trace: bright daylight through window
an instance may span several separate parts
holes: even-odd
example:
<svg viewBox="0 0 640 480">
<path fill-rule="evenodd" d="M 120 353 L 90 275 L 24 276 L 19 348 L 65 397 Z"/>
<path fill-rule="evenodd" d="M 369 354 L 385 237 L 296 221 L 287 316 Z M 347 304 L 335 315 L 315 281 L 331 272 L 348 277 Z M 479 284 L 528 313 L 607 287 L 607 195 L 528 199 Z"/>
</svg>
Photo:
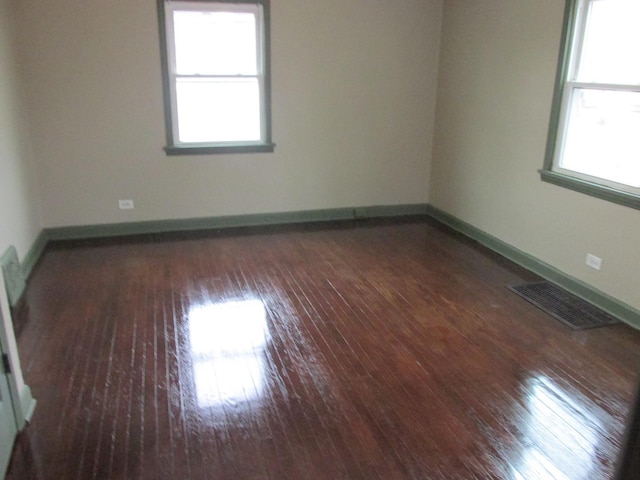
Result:
<svg viewBox="0 0 640 480">
<path fill-rule="evenodd" d="M 274 151 L 270 136 L 269 67 L 269 30 L 268 26 L 269 6 L 266 0 L 249 2 L 158 0 L 162 44 L 167 138 L 167 154 L 197 153 L 258 152 Z"/>
<path fill-rule="evenodd" d="M 640 208 L 640 27 L 640 0 L 568 0 L 564 45 L 556 89 L 554 116 L 550 130 L 545 168 L 542 172 L 542 179 L 635 208 Z"/>
</svg>

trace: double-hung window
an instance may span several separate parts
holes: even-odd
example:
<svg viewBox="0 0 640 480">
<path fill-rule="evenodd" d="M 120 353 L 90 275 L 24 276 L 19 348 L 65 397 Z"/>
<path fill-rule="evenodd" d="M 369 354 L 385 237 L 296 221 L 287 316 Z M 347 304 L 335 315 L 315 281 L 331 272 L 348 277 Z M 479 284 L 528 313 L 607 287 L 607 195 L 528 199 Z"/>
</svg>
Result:
<svg viewBox="0 0 640 480">
<path fill-rule="evenodd" d="M 169 154 L 252 152 L 272 152 L 274 147 L 271 139 L 270 118 L 269 19 L 269 0 L 235 1 L 217 0 L 158 0 L 158 8 L 163 69 L 165 116 L 167 143 L 165 150 Z"/>
<path fill-rule="evenodd" d="M 640 0 L 568 0 L 565 15 L 565 28 L 548 140 L 545 166 L 541 173 L 543 180 L 635 208 L 640 208 Z"/>
</svg>

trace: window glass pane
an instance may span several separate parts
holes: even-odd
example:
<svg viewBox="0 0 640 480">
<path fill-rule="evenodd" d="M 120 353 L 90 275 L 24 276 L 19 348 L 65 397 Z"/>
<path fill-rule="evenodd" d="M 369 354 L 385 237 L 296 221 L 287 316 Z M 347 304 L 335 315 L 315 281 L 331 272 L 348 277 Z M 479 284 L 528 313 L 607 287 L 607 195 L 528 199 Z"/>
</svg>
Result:
<svg viewBox="0 0 640 480">
<path fill-rule="evenodd" d="M 564 152 L 559 167 L 633 187 L 640 187 L 640 92 L 581 89 L 575 89 L 571 101 L 568 123 L 565 135 Z"/>
<path fill-rule="evenodd" d="M 260 115 L 260 92 L 258 80 L 254 78 L 250 79 L 196 79 L 178 79 L 176 87 L 178 116 L 178 134 L 180 142 L 218 142 L 241 141 L 257 141 L 261 140 Z"/>
<path fill-rule="evenodd" d="M 640 44 L 640 0 L 590 0 L 590 9 L 582 49 L 577 80 L 584 82 L 614 83 L 625 84 L 640 84 L 640 63 L 638 59 L 638 48 Z"/>
<path fill-rule="evenodd" d="M 236 75 L 240 74 L 251 75 L 257 74 L 256 27 L 256 14 L 250 13 L 213 12 L 190 11 L 174 11 L 175 48 L 176 60 L 176 73 L 183 75 Z"/>
</svg>

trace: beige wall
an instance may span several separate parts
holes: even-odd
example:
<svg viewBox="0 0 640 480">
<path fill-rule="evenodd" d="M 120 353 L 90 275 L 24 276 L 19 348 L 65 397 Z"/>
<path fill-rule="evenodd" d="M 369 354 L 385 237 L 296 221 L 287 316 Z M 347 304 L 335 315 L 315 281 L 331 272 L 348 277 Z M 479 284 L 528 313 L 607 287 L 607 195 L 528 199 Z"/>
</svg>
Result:
<svg viewBox="0 0 640 480">
<path fill-rule="evenodd" d="M 541 182 L 537 171 L 542 168 L 561 28 L 564 0 L 455 0 L 445 2 L 442 32 L 436 131 L 432 168 L 430 202 L 435 206 L 640 310 L 640 254 L 637 249 L 640 238 L 640 212 Z M 587 251 L 604 259 L 602 271 L 598 272 L 584 265 Z"/>
<path fill-rule="evenodd" d="M 7 0 L 0 0 L 0 256 L 4 253 L 10 244 L 15 246 L 21 259 L 31 247 L 41 228 L 36 207 L 38 202 L 35 190 L 35 177 L 27 133 L 27 127 L 21 106 L 21 92 L 16 70 L 16 62 L 13 47 L 12 17 Z"/>
<path fill-rule="evenodd" d="M 426 203 L 432 138 L 441 15 L 441 0 L 323 0 L 272 0 L 273 137 L 277 145 L 275 154 L 168 157 L 163 153 L 164 133 L 156 6 L 156 0 L 59 0 L 48 2 L 33 0 L 13 0 L 18 16 L 18 28 L 37 166 L 40 177 L 44 223 L 46 227 L 377 205 Z M 119 212 L 117 199 L 134 199 L 135 211 Z"/>
</svg>

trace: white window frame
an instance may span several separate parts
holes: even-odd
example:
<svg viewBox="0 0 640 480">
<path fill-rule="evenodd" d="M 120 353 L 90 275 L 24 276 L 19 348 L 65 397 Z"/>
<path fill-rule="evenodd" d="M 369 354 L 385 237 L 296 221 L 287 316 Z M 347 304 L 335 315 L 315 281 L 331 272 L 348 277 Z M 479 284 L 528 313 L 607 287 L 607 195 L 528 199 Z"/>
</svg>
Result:
<svg viewBox="0 0 640 480">
<path fill-rule="evenodd" d="M 581 89 L 590 89 L 632 92 L 640 92 L 640 85 L 617 84 L 612 83 L 581 82 L 576 80 L 580 60 L 579 55 L 582 49 L 591 0 L 566 0 L 563 34 L 548 138 L 544 168 L 540 171 L 542 180 L 590 195 L 634 208 L 640 209 L 640 189 L 625 185 L 605 179 L 562 168 L 560 165 L 565 142 L 566 131 L 569 123 L 571 104 L 574 92 Z"/>
<path fill-rule="evenodd" d="M 167 145 L 164 149 L 170 155 L 224 153 L 273 152 L 274 148 L 271 138 L 269 40 L 269 0 L 253 0 L 249 1 L 235 0 L 158 0 L 158 7 L 164 92 L 165 122 Z M 259 87 L 260 107 L 260 139 L 243 141 L 184 142 L 179 141 L 177 93 L 177 81 L 182 78 L 204 79 L 209 78 L 242 78 L 257 79 Z M 177 73 L 173 14 L 177 11 L 228 12 L 237 13 L 252 13 L 256 15 L 256 38 L 257 70 L 256 75 L 182 75 Z"/>
</svg>

